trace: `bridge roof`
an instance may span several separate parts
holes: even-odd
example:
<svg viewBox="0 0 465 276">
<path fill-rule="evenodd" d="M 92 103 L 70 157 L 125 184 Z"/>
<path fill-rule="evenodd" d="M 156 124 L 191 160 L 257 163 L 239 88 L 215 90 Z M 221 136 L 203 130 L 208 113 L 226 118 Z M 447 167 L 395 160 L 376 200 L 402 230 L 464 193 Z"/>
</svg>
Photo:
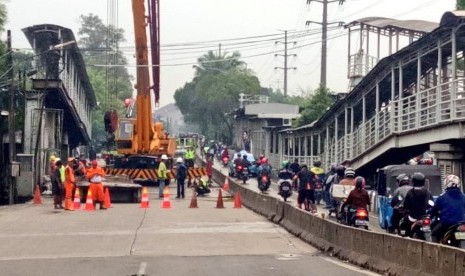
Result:
<svg viewBox="0 0 465 276">
<path fill-rule="evenodd" d="M 262 103 L 260 104 L 254 104 L 246 105 L 244 115 L 249 116 L 256 116 L 259 118 L 295 118 L 299 117 L 299 108 L 297 105 L 293 105 L 276 103 Z"/>
<path fill-rule="evenodd" d="M 23 28 L 22 30 L 31 45 L 35 48 L 34 51 L 38 54 L 48 50 L 52 46 L 63 42 L 72 41 L 77 41 L 71 29 L 66 28 L 58 25 L 48 24 L 41 24 Z M 81 83 L 85 89 L 87 99 L 92 107 L 96 107 L 96 99 L 94 91 L 88 77 L 84 60 L 76 43 L 73 43 L 65 48 L 70 54 L 76 66 L 76 68 L 81 79 Z"/>
<path fill-rule="evenodd" d="M 360 25 L 366 25 L 383 29 L 396 29 L 406 31 L 411 31 L 423 33 L 427 33 L 432 31 L 440 25 L 437 23 L 428 21 L 420 20 L 399 20 L 390 18 L 380 17 L 365 17 L 351 22 L 345 26 L 345 28 Z"/>
</svg>

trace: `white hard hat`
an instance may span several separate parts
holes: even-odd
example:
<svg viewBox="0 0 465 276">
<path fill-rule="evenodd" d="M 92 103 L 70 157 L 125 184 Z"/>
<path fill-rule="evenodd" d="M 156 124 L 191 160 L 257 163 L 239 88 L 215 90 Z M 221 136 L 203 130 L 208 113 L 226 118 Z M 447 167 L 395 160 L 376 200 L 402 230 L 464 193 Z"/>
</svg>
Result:
<svg viewBox="0 0 465 276">
<path fill-rule="evenodd" d="M 178 157 L 176 161 L 178 163 L 182 163 L 183 161 L 184 160 L 180 157 Z"/>
<path fill-rule="evenodd" d="M 163 154 L 161 157 L 162 160 L 167 160 L 168 158 L 166 154 Z"/>
</svg>

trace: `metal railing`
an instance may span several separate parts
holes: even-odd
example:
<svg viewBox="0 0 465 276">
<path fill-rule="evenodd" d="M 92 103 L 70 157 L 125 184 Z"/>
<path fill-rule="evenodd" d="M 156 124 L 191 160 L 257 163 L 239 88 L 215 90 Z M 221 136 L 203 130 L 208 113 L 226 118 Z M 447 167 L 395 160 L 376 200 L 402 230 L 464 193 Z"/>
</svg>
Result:
<svg viewBox="0 0 465 276">
<path fill-rule="evenodd" d="M 460 78 L 456 80 L 442 83 L 438 86 L 426 89 L 417 93 L 392 102 L 381 108 L 379 112 L 365 122 L 356 126 L 353 133 L 339 138 L 337 142 L 337 150 L 334 142 L 321 154 L 322 158 L 328 157 L 331 160 L 325 160 L 324 164 L 328 164 L 348 159 L 353 159 L 363 154 L 368 150 L 375 147 L 385 139 L 392 135 L 410 131 L 418 131 L 456 120 L 465 120 L 465 78 Z"/>
</svg>

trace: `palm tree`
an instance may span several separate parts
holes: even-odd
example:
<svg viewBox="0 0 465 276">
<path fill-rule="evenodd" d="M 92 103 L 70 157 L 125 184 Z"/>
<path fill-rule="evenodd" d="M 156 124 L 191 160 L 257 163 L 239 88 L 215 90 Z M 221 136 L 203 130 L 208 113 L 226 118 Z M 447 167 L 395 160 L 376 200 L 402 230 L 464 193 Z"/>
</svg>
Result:
<svg viewBox="0 0 465 276">
<path fill-rule="evenodd" d="M 224 73 L 229 71 L 238 70 L 245 70 L 246 63 L 240 60 L 240 52 L 226 53 L 220 55 L 216 55 L 213 51 L 209 51 L 208 53 L 198 58 L 198 65 L 195 65 L 196 71 L 195 75 L 198 76 L 202 74 L 209 73 L 213 74 Z"/>
</svg>

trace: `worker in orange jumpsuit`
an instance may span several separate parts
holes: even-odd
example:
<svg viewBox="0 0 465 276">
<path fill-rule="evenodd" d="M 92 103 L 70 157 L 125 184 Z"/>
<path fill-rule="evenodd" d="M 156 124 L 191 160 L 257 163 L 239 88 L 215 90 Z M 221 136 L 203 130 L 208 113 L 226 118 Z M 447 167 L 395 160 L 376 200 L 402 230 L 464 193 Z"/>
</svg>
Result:
<svg viewBox="0 0 465 276">
<path fill-rule="evenodd" d="M 91 166 L 92 167 L 87 170 L 86 175 L 87 179 L 91 182 L 89 188 L 92 194 L 92 199 L 95 207 L 97 202 L 100 203 L 100 209 L 107 209 L 105 208 L 104 207 L 104 192 L 103 187 L 102 180 L 106 175 L 104 171 L 101 167 L 99 167 L 96 160 L 91 161 Z"/>
<path fill-rule="evenodd" d="M 65 169 L 65 179 L 64 183 L 65 193 L 65 210 L 75 210 L 71 207 L 73 207 L 73 200 L 72 202 L 73 191 L 75 188 L 75 177 L 73 167 L 74 163 L 74 159 L 75 158 L 71 157 L 67 159 L 67 165 Z"/>
</svg>

